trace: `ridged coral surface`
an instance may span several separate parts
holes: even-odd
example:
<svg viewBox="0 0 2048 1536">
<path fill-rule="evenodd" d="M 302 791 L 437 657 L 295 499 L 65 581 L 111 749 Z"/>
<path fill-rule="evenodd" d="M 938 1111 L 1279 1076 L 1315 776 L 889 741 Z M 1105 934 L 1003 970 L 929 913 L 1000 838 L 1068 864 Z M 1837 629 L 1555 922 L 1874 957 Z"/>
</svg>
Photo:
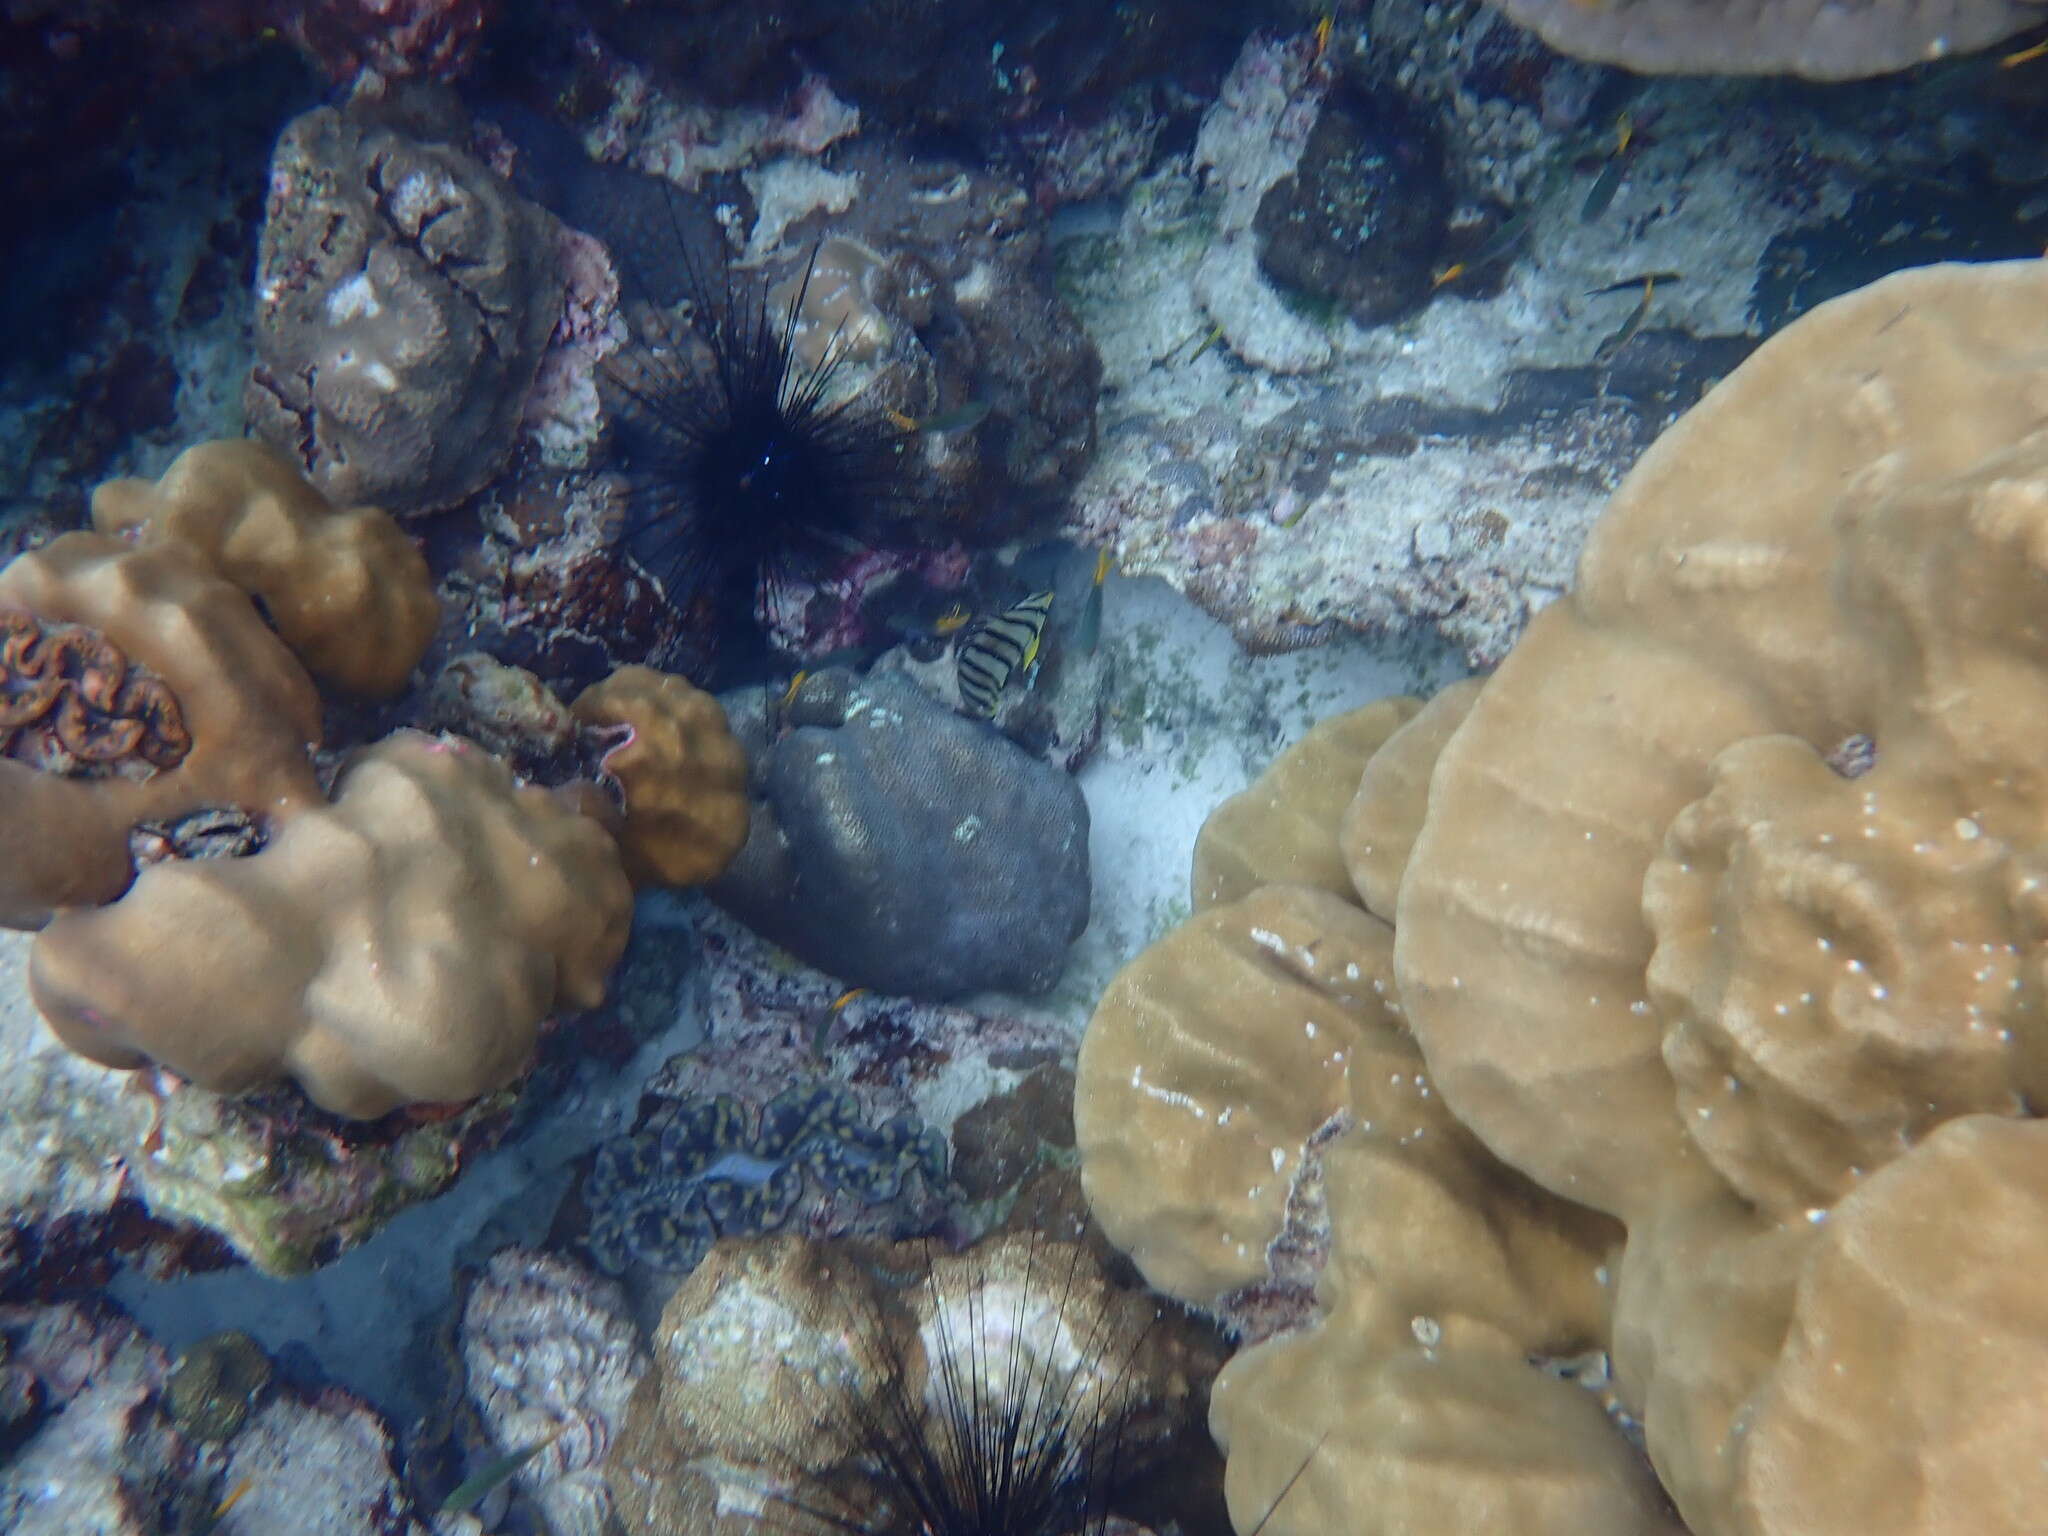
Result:
<svg viewBox="0 0 2048 1536">
<path fill-rule="evenodd" d="M 206 1086 L 233 1092 L 288 1073 L 324 1108 L 367 1119 L 403 1103 L 465 1100 L 504 1085 L 526 1067 L 541 1021 L 554 1010 L 595 1006 L 625 943 L 631 896 L 608 832 L 467 743 L 402 733 L 360 754 L 341 775 L 333 807 L 295 815 L 262 852 L 246 858 L 155 864 L 115 906 L 66 913 L 39 938 L 30 973 L 36 1002 L 59 1035 L 82 1054 L 123 1067 L 151 1058 Z"/>
</svg>

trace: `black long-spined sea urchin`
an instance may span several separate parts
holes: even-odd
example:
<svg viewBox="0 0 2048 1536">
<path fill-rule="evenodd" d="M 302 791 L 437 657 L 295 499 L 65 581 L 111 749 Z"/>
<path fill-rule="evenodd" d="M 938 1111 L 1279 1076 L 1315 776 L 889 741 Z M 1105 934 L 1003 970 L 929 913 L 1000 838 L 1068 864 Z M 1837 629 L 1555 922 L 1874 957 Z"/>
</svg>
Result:
<svg viewBox="0 0 2048 1536">
<path fill-rule="evenodd" d="M 847 349 L 836 333 L 814 363 L 798 355 L 797 334 L 816 249 L 785 306 L 776 314 L 766 284 L 736 283 L 729 265 L 723 266 L 717 292 L 695 268 L 690 272 L 690 319 L 620 353 L 605 370 L 615 400 L 616 452 L 629 489 L 621 546 L 661 587 L 670 605 L 713 638 L 747 631 L 781 585 L 818 574 L 871 539 L 881 518 L 907 497 L 902 435 L 877 411 L 838 392 Z"/>
<path fill-rule="evenodd" d="M 871 1364 L 879 1368 L 879 1388 L 847 1391 L 834 1413 L 866 1469 L 858 1491 L 819 1488 L 778 1499 L 798 1520 L 788 1528 L 856 1536 L 1099 1536 L 1109 1525 L 1112 1499 L 1130 1473 L 1126 1434 L 1142 1397 L 1131 1374 L 1145 1336 L 1118 1341 L 1108 1312 L 1078 1304 L 1079 1249 L 1062 1277 L 1035 1249 L 1022 1273 L 1000 1282 L 989 1272 L 949 1303 L 935 1280 L 927 1279 L 921 1371 L 880 1321 L 861 1329 Z"/>
</svg>

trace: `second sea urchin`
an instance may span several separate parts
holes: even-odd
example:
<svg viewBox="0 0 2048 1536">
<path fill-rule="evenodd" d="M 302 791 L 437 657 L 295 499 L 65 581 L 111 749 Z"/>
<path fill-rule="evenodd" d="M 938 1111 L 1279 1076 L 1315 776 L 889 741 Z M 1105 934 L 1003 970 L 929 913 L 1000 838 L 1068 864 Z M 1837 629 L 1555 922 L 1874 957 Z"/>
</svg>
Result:
<svg viewBox="0 0 2048 1536">
<path fill-rule="evenodd" d="M 856 1493 L 822 1485 L 783 1499 L 802 1527 L 853 1536 L 1095 1536 L 1109 1525 L 1111 1500 L 1134 1470 L 1133 1422 L 1148 1397 L 1139 1362 L 1151 1330 L 1126 1315 L 1132 1304 L 1112 1299 L 1081 1248 L 1014 1239 L 955 1259 L 930 1255 L 908 1346 L 877 1317 L 860 1330 L 879 1387 L 845 1392 L 834 1413 L 865 1469 Z"/>
</svg>

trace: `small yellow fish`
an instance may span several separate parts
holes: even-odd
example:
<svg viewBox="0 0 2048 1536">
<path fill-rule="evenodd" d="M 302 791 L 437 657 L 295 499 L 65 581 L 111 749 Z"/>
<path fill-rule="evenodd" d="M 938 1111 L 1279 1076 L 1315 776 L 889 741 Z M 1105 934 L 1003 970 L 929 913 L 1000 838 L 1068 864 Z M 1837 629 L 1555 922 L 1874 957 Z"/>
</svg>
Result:
<svg viewBox="0 0 2048 1536">
<path fill-rule="evenodd" d="M 1106 546 L 1099 551 L 1093 577 L 1093 585 L 1100 588 L 1113 564 L 1113 554 L 1110 547 Z"/>
<path fill-rule="evenodd" d="M 1461 261 L 1453 263 L 1435 275 L 1431 283 L 1432 288 L 1439 288 L 1461 277 L 1467 271 L 1467 263 Z"/>
<path fill-rule="evenodd" d="M 1219 321 L 1214 324 L 1199 345 L 1186 361 L 1191 364 L 1198 359 L 1219 341 L 1223 335 L 1223 324 Z"/>
<path fill-rule="evenodd" d="M 814 1056 L 823 1057 L 834 1021 L 847 1006 L 865 994 L 870 989 L 862 986 L 846 990 L 820 1010 L 813 1021 L 811 1033 L 811 1048 Z"/>
<path fill-rule="evenodd" d="M 1632 141 L 1634 128 L 1631 115 L 1625 112 L 1618 117 L 1616 125 L 1617 141 L 1614 153 L 1618 156 L 1626 153 Z"/>
<path fill-rule="evenodd" d="M 1999 68 L 2004 69 L 2012 69 L 2034 61 L 2048 54 L 2048 38 L 2026 48 L 2005 56 L 1999 60 Z"/>
<path fill-rule="evenodd" d="M 883 413 L 902 432 L 941 435 L 965 431 L 979 424 L 990 413 L 991 403 L 985 400 L 977 400 L 947 411 L 923 418 L 914 418 L 892 409 L 885 409 Z"/>
<path fill-rule="evenodd" d="M 248 1495 L 255 1485 L 255 1479 L 251 1477 L 243 1477 L 215 1508 L 211 1518 L 216 1521 L 220 1520 Z"/>
<path fill-rule="evenodd" d="M 942 637 L 952 635 L 967 624 L 972 619 L 972 610 L 964 604 L 956 602 L 939 615 L 932 623 L 933 634 Z"/>
<path fill-rule="evenodd" d="M 1314 31 L 1314 48 L 1311 60 L 1311 65 L 1321 61 L 1327 51 L 1334 25 L 1334 14 L 1325 13 L 1319 20 Z"/>
<path fill-rule="evenodd" d="M 794 674 L 780 702 L 779 708 L 785 712 L 790 708 L 799 689 L 810 674 L 808 670 L 800 670 Z"/>
</svg>

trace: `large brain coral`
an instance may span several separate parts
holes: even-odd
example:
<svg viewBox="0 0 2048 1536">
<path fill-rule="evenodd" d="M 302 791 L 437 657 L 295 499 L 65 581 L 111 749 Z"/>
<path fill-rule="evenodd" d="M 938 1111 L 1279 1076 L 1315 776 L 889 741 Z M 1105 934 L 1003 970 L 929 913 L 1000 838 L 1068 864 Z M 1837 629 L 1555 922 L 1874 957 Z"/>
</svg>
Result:
<svg viewBox="0 0 2048 1536">
<path fill-rule="evenodd" d="M 526 395 L 562 306 L 552 222 L 458 143 L 460 121 L 360 97 L 345 108 L 319 107 L 288 124 L 275 149 L 257 275 L 257 361 L 244 394 L 251 429 L 296 456 L 320 492 L 339 504 L 375 503 L 403 513 L 445 508 L 479 488 L 510 456 Z"/>
</svg>

